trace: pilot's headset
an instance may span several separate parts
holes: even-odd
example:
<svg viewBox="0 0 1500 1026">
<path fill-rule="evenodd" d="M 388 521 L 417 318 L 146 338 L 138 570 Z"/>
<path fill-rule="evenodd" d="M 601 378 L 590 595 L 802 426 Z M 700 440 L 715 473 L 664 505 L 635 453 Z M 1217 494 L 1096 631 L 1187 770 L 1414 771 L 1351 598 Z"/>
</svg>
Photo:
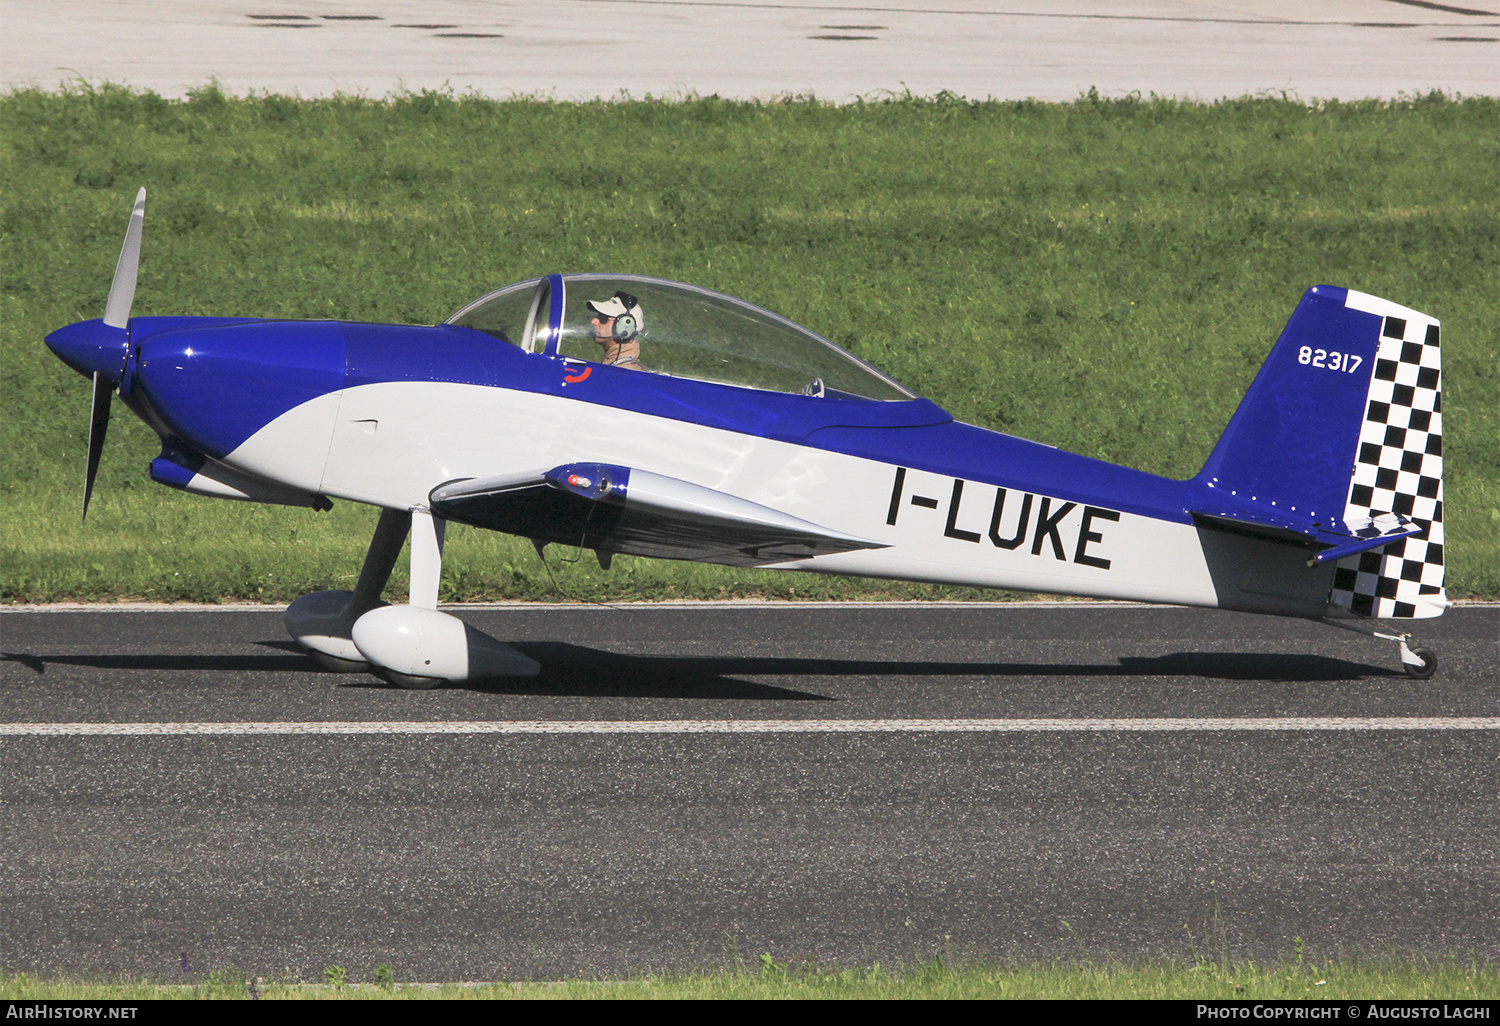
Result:
<svg viewBox="0 0 1500 1026">
<path fill-rule="evenodd" d="M 635 339 L 641 330 L 641 319 L 637 297 L 623 291 L 616 291 L 613 298 L 621 303 L 626 311 L 614 317 L 612 335 L 615 342 L 623 344 Z"/>
</svg>

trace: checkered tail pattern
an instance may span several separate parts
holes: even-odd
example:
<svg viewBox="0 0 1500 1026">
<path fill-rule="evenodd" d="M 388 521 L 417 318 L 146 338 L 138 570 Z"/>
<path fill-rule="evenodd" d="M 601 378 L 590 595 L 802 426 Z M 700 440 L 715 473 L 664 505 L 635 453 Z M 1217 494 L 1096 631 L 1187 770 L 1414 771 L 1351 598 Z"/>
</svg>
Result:
<svg viewBox="0 0 1500 1026">
<path fill-rule="evenodd" d="M 1441 615 L 1447 605 L 1444 582 L 1441 379 L 1438 320 L 1366 294 L 1349 291 L 1346 306 L 1380 315 L 1383 323 L 1344 518 L 1352 529 L 1391 513 L 1406 517 L 1425 530 L 1390 546 L 1348 557 L 1337 563 L 1329 603 L 1360 617 L 1419 618 Z"/>
</svg>

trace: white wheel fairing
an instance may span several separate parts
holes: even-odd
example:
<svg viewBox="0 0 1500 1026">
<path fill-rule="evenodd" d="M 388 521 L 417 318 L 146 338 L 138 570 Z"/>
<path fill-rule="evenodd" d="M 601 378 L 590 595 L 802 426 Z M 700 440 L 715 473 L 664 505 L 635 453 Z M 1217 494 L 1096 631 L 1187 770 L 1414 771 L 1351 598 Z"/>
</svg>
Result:
<svg viewBox="0 0 1500 1026">
<path fill-rule="evenodd" d="M 352 628 L 357 616 L 351 615 L 352 592 L 345 590 L 326 590 L 303 595 L 289 605 L 284 615 L 284 623 L 289 635 L 299 644 L 313 652 L 322 654 L 344 662 L 362 667 L 367 661 L 352 641 Z"/>
<path fill-rule="evenodd" d="M 890 544 L 887 549 L 830 555 L 780 565 L 788 569 L 1215 607 L 1220 603 L 1194 526 L 1095 507 L 1063 497 L 1009 491 L 1002 501 L 998 487 L 907 467 L 891 524 L 896 465 L 556 396 L 473 385 L 436 382 L 386 382 L 343 390 L 318 491 L 329 496 L 401 509 L 424 506 L 433 487 L 458 479 L 537 473 L 571 462 L 600 462 L 639 468 L 719 490 L 858 537 Z M 266 467 L 272 449 L 296 445 L 296 433 L 326 412 L 305 416 L 299 406 L 242 445 Z M 1019 514 L 1028 506 L 1028 523 L 1022 528 Z M 996 504 L 1003 506 L 998 523 L 992 523 Z"/>
<path fill-rule="evenodd" d="M 373 665 L 410 677 L 447 680 L 455 682 L 511 676 L 536 676 L 540 670 L 539 663 L 449 614 L 413 606 L 384 606 L 361 615 L 353 624 L 352 638 L 361 655 Z"/>
</svg>

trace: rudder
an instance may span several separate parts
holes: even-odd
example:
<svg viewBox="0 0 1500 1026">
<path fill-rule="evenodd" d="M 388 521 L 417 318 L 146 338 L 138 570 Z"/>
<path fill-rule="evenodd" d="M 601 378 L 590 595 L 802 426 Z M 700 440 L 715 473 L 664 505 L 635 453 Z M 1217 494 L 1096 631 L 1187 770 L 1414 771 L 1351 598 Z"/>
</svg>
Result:
<svg viewBox="0 0 1500 1026">
<path fill-rule="evenodd" d="M 1443 512 L 1440 322 L 1424 314 L 1366 294 L 1349 291 L 1346 305 L 1381 317 L 1381 332 L 1344 517 L 1351 524 L 1389 512 L 1405 516 L 1424 528 L 1423 533 L 1387 547 L 1339 561 L 1329 603 L 1360 616 L 1418 618 L 1438 616 L 1445 610 Z"/>
</svg>

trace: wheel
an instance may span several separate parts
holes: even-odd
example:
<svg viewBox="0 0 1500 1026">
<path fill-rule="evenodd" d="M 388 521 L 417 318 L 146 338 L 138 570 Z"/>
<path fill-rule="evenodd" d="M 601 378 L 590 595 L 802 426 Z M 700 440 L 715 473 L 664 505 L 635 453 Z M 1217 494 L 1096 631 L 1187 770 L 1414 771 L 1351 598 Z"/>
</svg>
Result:
<svg viewBox="0 0 1500 1026">
<path fill-rule="evenodd" d="M 335 673 L 350 673 L 365 672 L 369 670 L 368 662 L 361 660 L 351 660 L 316 651 L 310 650 L 308 654 L 324 670 Z"/>
<path fill-rule="evenodd" d="M 381 668 L 372 671 L 378 676 L 403 689 L 414 690 L 429 690 L 447 682 L 441 678 L 409 675 L 387 668 Z"/>
<path fill-rule="evenodd" d="M 1425 648 L 1414 648 L 1409 651 L 1421 660 L 1420 664 L 1407 663 L 1403 662 L 1403 668 L 1406 674 L 1413 679 L 1424 680 L 1433 677 L 1437 664 L 1435 653 Z"/>
</svg>

